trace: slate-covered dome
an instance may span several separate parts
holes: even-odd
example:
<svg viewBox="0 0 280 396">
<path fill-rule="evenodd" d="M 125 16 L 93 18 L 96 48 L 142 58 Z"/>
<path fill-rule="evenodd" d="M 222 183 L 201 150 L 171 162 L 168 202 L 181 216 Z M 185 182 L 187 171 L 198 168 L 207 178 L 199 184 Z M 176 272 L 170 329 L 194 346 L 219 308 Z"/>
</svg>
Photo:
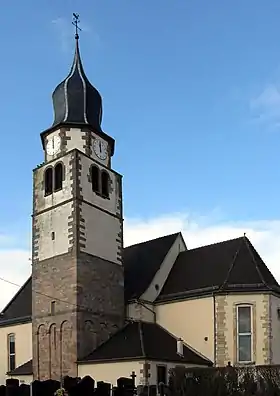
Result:
<svg viewBox="0 0 280 396">
<path fill-rule="evenodd" d="M 54 119 L 53 126 L 61 123 L 66 124 L 84 124 L 92 126 L 96 131 L 102 132 L 101 126 L 102 118 L 102 99 L 97 89 L 93 87 L 87 78 L 83 69 L 79 48 L 79 38 L 76 34 L 76 46 L 74 60 L 69 75 L 57 86 L 52 95 L 54 111 Z"/>
</svg>

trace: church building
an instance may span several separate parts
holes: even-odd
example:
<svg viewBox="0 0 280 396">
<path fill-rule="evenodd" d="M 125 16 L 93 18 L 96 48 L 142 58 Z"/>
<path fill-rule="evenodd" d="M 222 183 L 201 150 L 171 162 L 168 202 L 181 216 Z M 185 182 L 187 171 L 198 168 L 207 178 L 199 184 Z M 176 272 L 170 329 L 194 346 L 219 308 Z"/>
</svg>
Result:
<svg viewBox="0 0 280 396">
<path fill-rule="evenodd" d="M 180 232 L 124 248 L 123 243 L 123 222 L 122 177 L 113 167 L 112 158 L 115 152 L 115 140 L 102 129 L 102 97 L 86 76 L 81 59 L 78 34 L 76 34 L 74 60 L 69 74 L 53 91 L 54 120 L 52 126 L 41 133 L 44 162 L 33 170 L 32 275 L 3 310 L 0 317 L 0 384 L 4 383 L 6 378 L 13 377 L 27 383 L 35 379 L 61 379 L 64 375 L 81 376 L 90 375 L 97 380 L 115 383 L 119 376 L 128 377 L 134 370 L 137 384 L 155 384 L 160 381 L 167 382 L 169 369 L 177 366 L 198 367 L 233 365 L 280 364 L 280 286 L 246 236 L 190 250 Z"/>
</svg>

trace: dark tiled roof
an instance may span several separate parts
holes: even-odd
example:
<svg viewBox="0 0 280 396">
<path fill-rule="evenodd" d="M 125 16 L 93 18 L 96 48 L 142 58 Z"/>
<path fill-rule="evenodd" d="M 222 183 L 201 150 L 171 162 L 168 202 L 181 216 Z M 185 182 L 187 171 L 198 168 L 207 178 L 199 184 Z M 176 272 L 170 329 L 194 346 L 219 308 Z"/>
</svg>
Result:
<svg viewBox="0 0 280 396">
<path fill-rule="evenodd" d="M 277 282 L 255 249 L 246 237 L 239 238 L 190 250 L 180 253 L 159 296 L 158 301 L 183 297 L 185 295 L 197 295 L 209 292 L 217 291 L 259 291 L 272 290 L 279 293 L 280 288 Z"/>
<path fill-rule="evenodd" d="M 131 299 L 140 297 L 145 291 L 150 284 L 152 280 L 159 268 L 164 258 L 180 233 L 169 235 L 152 240 L 127 247 L 124 250 L 124 267 L 125 289 L 125 297 L 126 301 Z"/>
<path fill-rule="evenodd" d="M 160 301 L 174 299 L 186 296 L 199 295 L 216 291 L 263 291 L 272 290 L 280 294 L 280 287 L 257 252 L 246 237 L 235 239 L 186 251 L 180 253 L 157 300 Z M 124 250 L 125 296 L 126 301 L 135 298 L 139 298 L 149 285 L 159 268 L 165 256 L 180 233 L 177 233 L 127 247 Z M 20 290 L 3 310 L 3 314 L 0 318 L 0 326 L 18 322 L 22 323 L 26 320 L 30 321 L 32 312 L 32 282 L 30 277 Z"/>
<path fill-rule="evenodd" d="M 33 374 L 32 361 L 33 360 L 29 360 L 29 361 L 16 368 L 16 369 L 7 373 L 7 374 L 12 376 L 23 375 L 31 375 Z"/>
<path fill-rule="evenodd" d="M 177 338 L 155 323 L 139 322 L 130 322 L 122 329 L 116 333 L 107 341 L 101 345 L 89 355 L 80 361 L 80 363 L 85 363 L 107 361 L 129 360 L 136 359 L 144 359 L 175 362 L 188 363 L 198 365 L 212 365 L 211 361 L 201 355 L 185 345 L 183 350 L 184 356 L 177 355 Z"/>
<path fill-rule="evenodd" d="M 10 324 L 11 322 L 15 322 L 19 319 L 21 323 L 25 320 L 31 320 L 32 312 L 32 281 L 30 277 L 14 296 L 13 298 L 2 311 L 2 315 L 0 317 L 0 326 L 5 324 L 6 320 Z"/>
</svg>

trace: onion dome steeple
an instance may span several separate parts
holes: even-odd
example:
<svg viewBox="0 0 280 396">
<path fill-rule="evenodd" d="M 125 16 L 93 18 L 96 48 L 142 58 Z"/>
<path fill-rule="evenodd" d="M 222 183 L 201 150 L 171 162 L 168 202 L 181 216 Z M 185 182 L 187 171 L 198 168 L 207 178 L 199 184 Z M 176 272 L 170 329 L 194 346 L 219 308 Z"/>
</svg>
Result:
<svg viewBox="0 0 280 396">
<path fill-rule="evenodd" d="M 45 149 L 46 138 L 50 133 L 63 127 L 69 128 L 73 127 L 86 131 L 90 131 L 100 136 L 108 142 L 110 149 L 110 156 L 113 156 L 115 143 L 114 139 L 102 131 L 101 125 L 102 119 L 102 99 L 100 94 L 96 88 L 90 83 L 84 71 L 82 64 L 79 47 L 79 39 L 78 30 L 82 30 L 78 27 L 79 17 L 77 14 L 73 14 L 73 24 L 76 30 L 75 39 L 75 53 L 73 63 L 70 71 L 68 75 L 55 89 L 52 96 L 54 112 L 54 121 L 51 127 L 41 132 L 41 137 L 43 148 Z"/>
<path fill-rule="evenodd" d="M 79 47 L 79 39 L 77 21 L 75 21 L 76 31 L 75 39 L 76 43 L 75 53 L 73 63 L 70 72 L 64 81 L 59 84 L 54 91 L 52 96 L 54 112 L 54 119 L 53 126 L 60 124 L 68 124 L 89 125 L 97 132 L 102 132 L 101 126 L 102 116 L 102 100 L 101 96 L 95 87 L 91 84 L 87 78 L 82 65 Z"/>
</svg>

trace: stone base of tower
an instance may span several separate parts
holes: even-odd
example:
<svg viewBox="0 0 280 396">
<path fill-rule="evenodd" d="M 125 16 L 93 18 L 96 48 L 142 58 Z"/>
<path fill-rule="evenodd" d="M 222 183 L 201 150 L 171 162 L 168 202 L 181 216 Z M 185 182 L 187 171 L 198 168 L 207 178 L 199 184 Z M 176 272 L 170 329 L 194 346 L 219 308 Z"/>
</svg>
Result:
<svg viewBox="0 0 280 396">
<path fill-rule="evenodd" d="M 66 375 L 77 376 L 77 361 L 93 351 L 98 345 L 107 339 L 116 331 L 123 326 L 125 316 L 124 299 L 123 266 L 122 266 L 82 252 L 78 253 L 69 252 L 65 254 L 41 261 L 33 262 L 32 281 L 32 307 L 33 367 L 34 379 L 42 380 L 51 378 L 59 380 Z"/>
<path fill-rule="evenodd" d="M 74 319 L 72 322 L 68 319 L 56 318 L 55 322 L 52 320 L 33 320 L 33 378 L 41 380 L 51 379 L 60 380 L 67 375 L 76 377 L 78 372 L 77 367 L 77 356 L 76 352 L 77 348 L 77 343 L 75 338 L 76 328 L 76 320 Z"/>
</svg>

